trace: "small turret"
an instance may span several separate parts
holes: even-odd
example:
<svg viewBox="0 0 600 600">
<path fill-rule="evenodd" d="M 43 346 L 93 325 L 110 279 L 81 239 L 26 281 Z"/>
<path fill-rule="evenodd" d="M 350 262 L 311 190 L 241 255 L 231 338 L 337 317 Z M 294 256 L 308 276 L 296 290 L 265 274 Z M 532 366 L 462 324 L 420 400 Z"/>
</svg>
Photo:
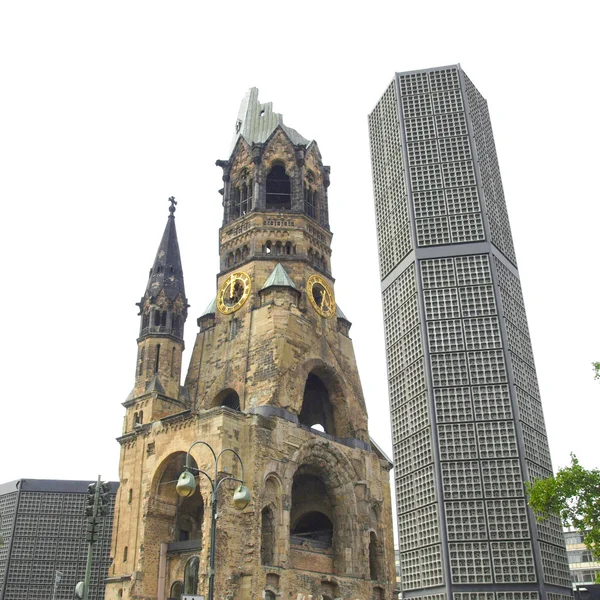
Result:
<svg viewBox="0 0 600 600">
<path fill-rule="evenodd" d="M 145 293 L 137 305 L 140 309 L 140 336 L 138 340 L 138 357 L 136 371 L 135 387 L 129 399 L 134 399 L 154 392 L 175 400 L 180 398 L 180 385 L 182 361 L 184 325 L 187 317 L 188 302 L 185 293 L 183 273 L 175 223 L 175 199 L 171 196 L 168 220 L 152 267 L 150 271 Z"/>
</svg>

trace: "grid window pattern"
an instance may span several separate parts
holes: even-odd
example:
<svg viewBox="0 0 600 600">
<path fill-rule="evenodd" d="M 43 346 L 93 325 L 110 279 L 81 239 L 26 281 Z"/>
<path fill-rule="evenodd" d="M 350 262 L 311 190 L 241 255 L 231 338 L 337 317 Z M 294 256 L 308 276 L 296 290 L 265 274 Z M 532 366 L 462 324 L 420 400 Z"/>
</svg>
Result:
<svg viewBox="0 0 600 600">
<path fill-rule="evenodd" d="M 471 400 L 470 387 L 455 387 L 453 388 L 439 388 L 434 390 L 436 412 L 437 423 L 463 421 L 473 421 L 473 406 Z"/>
<path fill-rule="evenodd" d="M 402 551 L 406 551 L 411 549 L 435 544 L 440 542 L 439 535 L 439 523 L 436 504 L 432 504 L 418 510 L 402 515 L 399 521 L 400 541 L 400 546 Z"/>
<path fill-rule="evenodd" d="M 520 464 L 518 459 L 512 460 L 482 460 L 481 465 L 482 476 L 485 498 L 524 497 L 524 479 L 521 470 Z"/>
<path fill-rule="evenodd" d="M 379 247 L 380 271 L 382 278 L 411 251 L 410 237 L 408 203 L 400 128 L 398 124 L 399 118 L 395 85 L 393 82 L 388 88 L 369 119 L 376 219 L 380 242 Z"/>
<path fill-rule="evenodd" d="M 473 406 L 476 420 L 503 420 L 512 419 L 513 416 L 508 387 L 507 385 L 491 385 L 491 386 L 472 387 Z"/>
<path fill-rule="evenodd" d="M 425 508 L 445 523 L 449 546 L 442 559 L 449 561 L 452 583 L 468 586 L 453 594 L 455 600 L 540 600 L 541 581 L 568 588 L 568 576 L 550 574 L 558 562 L 567 563 L 560 555 L 560 523 L 550 522 L 538 524 L 529 519 L 523 481 L 551 474 L 551 465 L 530 338 L 486 101 L 457 67 L 398 75 L 373 114 L 390 129 L 389 139 L 371 137 L 371 145 L 378 145 L 379 162 L 373 166 L 374 180 L 378 172 L 384 175 L 376 184 L 376 208 L 382 277 L 401 262 L 392 258 L 416 246 L 414 262 L 384 291 L 384 309 L 389 365 L 398 510 L 402 516 L 401 555 L 404 589 L 424 598 L 417 590 L 442 583 L 441 554 L 426 568 L 424 550 L 438 546 L 439 540 L 421 533 L 429 526 L 420 520 L 419 511 Z M 539 540 L 545 545 L 543 575 L 534 570 L 531 527 L 536 527 Z M 403 133 L 400 157 L 385 167 L 380 158 L 393 147 L 399 130 Z M 404 207 L 411 205 L 410 220 L 391 215 L 401 196 Z M 465 256 L 466 244 L 479 242 L 471 247 L 480 249 L 487 238 L 495 247 Z M 446 248 L 436 256 L 435 246 L 460 244 L 452 258 Z M 442 498 L 437 498 L 434 474 L 441 477 Z M 393 110 L 383 117 L 389 98 L 397 100 Z M 402 234 L 410 245 L 401 250 L 396 240 Z M 490 591 L 488 584 L 497 584 L 504 591 Z M 432 449 L 440 462 L 434 466 Z M 393 166 L 399 175 L 389 177 Z M 404 235 L 407 224 L 412 235 Z"/>
<path fill-rule="evenodd" d="M 53 598 L 57 600 L 72 600 L 75 583 L 83 579 L 88 546 L 85 540 L 85 493 L 31 491 L 25 490 L 20 492 L 20 497 L 11 547 L 9 568 L 6 574 L 6 598 L 29 600 L 37 600 Z M 114 496 L 110 496 L 109 516 L 101 520 L 97 541 L 93 548 L 93 564 L 89 595 L 90 600 L 104 600 L 104 582 L 110 563 L 110 549 Z M 53 597 L 54 578 L 57 570 L 64 574 Z M 16 493 L 0 495 L 0 509 L 6 502 L 6 497 L 16 498 Z"/>
<path fill-rule="evenodd" d="M 496 583 L 533 583 L 537 581 L 532 550 L 530 541 L 500 541 L 491 543 L 491 547 L 494 570 L 494 578 Z"/>
<path fill-rule="evenodd" d="M 459 542 L 459 543 L 448 543 L 448 551 L 450 559 L 450 565 L 452 576 L 452 582 L 458 584 L 473 584 L 492 583 L 492 570 L 489 547 L 487 542 Z"/>
<path fill-rule="evenodd" d="M 542 567 L 545 583 L 567 587 L 571 587 L 571 579 L 568 566 L 566 551 L 564 545 L 556 546 L 541 541 L 539 544 L 542 561 Z"/>
<path fill-rule="evenodd" d="M 485 510 L 483 501 L 462 501 L 460 502 L 446 502 L 445 504 L 448 538 L 449 541 L 487 540 L 487 532 Z"/>
<path fill-rule="evenodd" d="M 482 480 L 478 461 L 458 461 L 456 462 L 442 462 L 441 466 L 442 470 L 443 493 L 446 500 L 459 499 L 466 499 L 481 498 L 483 494 L 482 487 Z"/>
<path fill-rule="evenodd" d="M 477 442 L 475 432 L 475 427 L 473 423 L 454 423 L 445 425 L 438 425 L 438 438 L 440 457 L 442 461 L 448 460 L 450 461 L 474 459 L 478 458 Z"/>
<path fill-rule="evenodd" d="M 501 499 L 486 501 L 487 516 L 490 533 L 490 538 L 494 540 L 501 540 L 508 539 L 510 540 L 530 538 L 530 534 L 526 503 L 524 499 Z"/>
</svg>

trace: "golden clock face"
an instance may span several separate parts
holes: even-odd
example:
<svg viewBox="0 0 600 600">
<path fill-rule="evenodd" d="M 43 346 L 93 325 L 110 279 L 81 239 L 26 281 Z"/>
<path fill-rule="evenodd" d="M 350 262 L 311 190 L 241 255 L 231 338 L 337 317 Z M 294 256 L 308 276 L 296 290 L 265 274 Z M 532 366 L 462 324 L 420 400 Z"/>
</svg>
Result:
<svg viewBox="0 0 600 600">
<path fill-rule="evenodd" d="M 228 276 L 220 288 L 217 299 L 217 306 L 219 311 L 224 314 L 230 314 L 236 311 L 243 306 L 249 296 L 251 288 L 251 283 L 250 278 L 245 272 L 235 272 Z"/>
<path fill-rule="evenodd" d="M 336 308 L 335 302 L 333 294 L 326 281 L 318 275 L 312 275 L 308 280 L 306 286 L 307 295 L 311 304 L 317 313 L 326 318 L 330 318 L 335 314 Z"/>
</svg>

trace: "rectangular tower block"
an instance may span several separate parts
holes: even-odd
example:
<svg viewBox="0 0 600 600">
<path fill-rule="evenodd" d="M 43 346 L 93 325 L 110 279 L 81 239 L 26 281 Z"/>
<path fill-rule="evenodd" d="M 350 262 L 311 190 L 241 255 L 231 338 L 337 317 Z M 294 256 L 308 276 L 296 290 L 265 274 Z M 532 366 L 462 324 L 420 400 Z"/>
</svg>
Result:
<svg viewBox="0 0 600 600">
<path fill-rule="evenodd" d="M 440 600 L 558 600 L 572 596 L 564 543 L 558 518 L 537 523 L 527 505 L 524 482 L 553 474 L 522 293 L 487 103 L 458 65 L 397 74 L 369 117 L 370 138 L 392 422 L 402 586 L 405 597 Z"/>
</svg>

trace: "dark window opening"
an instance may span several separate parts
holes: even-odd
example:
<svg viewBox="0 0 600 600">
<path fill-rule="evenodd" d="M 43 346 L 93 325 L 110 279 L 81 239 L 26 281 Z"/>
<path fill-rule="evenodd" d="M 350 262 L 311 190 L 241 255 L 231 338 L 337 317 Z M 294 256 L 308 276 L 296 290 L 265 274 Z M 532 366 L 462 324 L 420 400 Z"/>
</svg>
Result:
<svg viewBox="0 0 600 600">
<path fill-rule="evenodd" d="M 145 357 L 145 348 L 141 348 L 140 356 L 138 368 L 138 376 L 141 376 L 143 372 L 143 369 Z"/>
<path fill-rule="evenodd" d="M 161 314 L 161 320 L 160 324 L 163 328 L 164 327 L 166 326 L 167 318 L 167 312 L 165 311 L 164 310 Z"/>
<path fill-rule="evenodd" d="M 171 587 L 169 596 L 169 600 L 180 600 L 183 593 L 183 583 L 179 581 L 177 581 L 173 583 Z"/>
<path fill-rule="evenodd" d="M 249 253 L 249 249 L 248 246 L 244 246 L 242 249 L 242 260 L 244 260 L 248 257 Z"/>
<path fill-rule="evenodd" d="M 292 252 L 292 246 L 291 242 L 287 242 L 285 245 L 285 254 L 290 255 Z"/>
<path fill-rule="evenodd" d="M 276 164 L 272 168 L 266 179 L 266 208 L 273 210 L 291 209 L 291 185 L 290 178 L 286 175 L 284 167 Z"/>
<path fill-rule="evenodd" d="M 233 191 L 233 196 L 232 217 L 237 218 L 240 214 L 241 200 L 241 196 L 240 189 L 236 187 Z"/>
<path fill-rule="evenodd" d="M 138 422 L 139 424 L 143 424 L 143 411 L 140 411 L 138 417 Z"/>
<path fill-rule="evenodd" d="M 332 546 L 333 536 L 333 524 L 329 518 L 323 513 L 316 511 L 313 511 L 303 514 L 291 531 L 291 535 L 300 538 L 307 540 L 313 540 L 324 544 L 328 546 Z"/>
<path fill-rule="evenodd" d="M 319 377 L 311 373 L 308 377 L 305 386 L 302 408 L 299 417 L 300 424 L 310 427 L 320 425 L 325 433 L 335 435 L 333 413 L 333 407 L 329 398 L 329 394 L 327 389 Z"/>
<path fill-rule="evenodd" d="M 375 533 L 371 531 L 369 541 L 369 558 L 370 578 L 373 580 L 378 580 L 382 579 L 381 564 L 381 559 L 378 548 L 377 537 Z"/>
<path fill-rule="evenodd" d="M 179 336 L 181 335 L 180 326 L 181 321 L 179 316 L 176 315 L 172 317 L 172 327 L 174 334 Z"/>
<path fill-rule="evenodd" d="M 155 362 L 154 369 L 154 373 L 158 373 L 159 369 L 160 359 L 160 344 L 157 344 L 156 347 Z"/>
<path fill-rule="evenodd" d="M 184 572 L 184 593 L 187 594 L 193 595 L 197 594 L 199 565 L 199 558 L 195 556 L 190 558 L 186 564 Z"/>
<path fill-rule="evenodd" d="M 125 562 L 127 561 L 128 553 L 128 548 L 129 547 L 125 546 L 123 552 L 123 562 Z"/>
<path fill-rule="evenodd" d="M 176 354 L 176 349 L 174 346 L 172 349 L 171 362 L 170 369 L 170 373 L 171 377 L 174 377 L 174 370 Z"/>
<path fill-rule="evenodd" d="M 149 325 L 149 315 L 148 313 L 144 313 L 142 319 L 142 329 L 147 329 Z"/>
<path fill-rule="evenodd" d="M 282 245 L 280 241 L 277 241 L 275 247 L 275 254 L 278 256 L 282 254 Z"/>
<path fill-rule="evenodd" d="M 272 246 L 271 241 L 267 241 L 264 246 L 264 252 L 267 254 L 271 254 L 272 248 Z"/>
<path fill-rule="evenodd" d="M 305 188 L 304 193 L 304 210 L 307 215 L 313 218 L 316 218 L 316 192 L 308 188 Z"/>
<path fill-rule="evenodd" d="M 130 488 L 128 492 L 128 504 L 131 504 L 132 502 L 133 490 Z"/>
<path fill-rule="evenodd" d="M 239 395 L 233 389 L 228 389 L 224 390 L 217 395 L 215 399 L 214 406 L 222 406 L 227 407 L 234 410 L 240 410 L 240 402 Z"/>
<path fill-rule="evenodd" d="M 159 310 L 154 310 L 153 313 L 153 325 L 158 327 L 160 324 L 161 315 Z"/>
<path fill-rule="evenodd" d="M 266 507 L 262 510 L 261 517 L 261 561 L 263 565 L 272 565 L 274 562 L 274 547 L 275 537 L 273 512 L 270 507 Z"/>
</svg>

